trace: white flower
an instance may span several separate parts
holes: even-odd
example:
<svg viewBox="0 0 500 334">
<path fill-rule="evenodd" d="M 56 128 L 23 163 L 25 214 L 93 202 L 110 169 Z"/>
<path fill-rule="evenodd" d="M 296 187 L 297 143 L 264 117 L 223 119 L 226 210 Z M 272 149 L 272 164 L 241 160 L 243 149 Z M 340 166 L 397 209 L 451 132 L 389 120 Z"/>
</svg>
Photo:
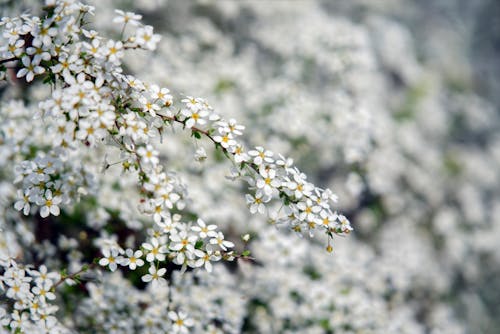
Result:
<svg viewBox="0 0 500 334">
<path fill-rule="evenodd" d="M 321 211 L 321 207 L 315 204 L 311 199 L 308 198 L 296 204 L 296 207 L 300 210 L 298 218 L 302 221 L 306 220 L 310 221 L 314 221 L 316 217 L 317 214 Z"/>
<path fill-rule="evenodd" d="M 284 157 L 280 154 L 279 153 L 278 158 L 276 161 L 276 164 L 282 168 L 288 173 L 289 171 L 293 171 L 292 167 L 293 165 L 293 159 Z"/>
<path fill-rule="evenodd" d="M 14 44 L 19 38 L 20 40 L 20 35 L 23 35 L 28 32 L 27 30 L 23 29 L 25 27 L 22 25 L 17 25 L 15 26 L 11 26 L 11 28 L 10 29 L 6 29 L 3 33 L 3 37 L 7 39 L 9 44 Z"/>
<path fill-rule="evenodd" d="M 114 124 L 114 123 L 116 116 L 114 110 L 114 106 L 111 105 L 105 102 L 100 102 L 96 107 L 96 108 L 89 116 L 97 121 L 97 123 L 100 123 L 100 128 L 104 128 L 111 129 Z"/>
<path fill-rule="evenodd" d="M 273 193 L 273 189 L 275 189 L 280 186 L 281 182 L 276 178 L 276 170 L 273 169 L 268 167 L 268 168 L 261 166 L 259 170 L 260 176 L 257 180 L 256 183 L 257 188 L 262 190 L 266 195 L 270 195 Z"/>
<path fill-rule="evenodd" d="M 101 46 L 101 42 L 98 38 L 94 38 L 90 43 L 85 42 L 82 44 L 86 51 L 91 55 L 97 58 L 103 57 L 104 55 L 104 50 Z"/>
<path fill-rule="evenodd" d="M 108 266 L 110 270 L 114 272 L 117 268 L 117 264 L 123 260 L 121 256 L 119 256 L 119 251 L 115 248 L 105 248 L 101 251 L 104 257 L 99 260 L 99 265 L 104 266 Z"/>
<path fill-rule="evenodd" d="M 22 59 L 22 64 L 25 66 L 17 72 L 17 77 L 20 78 L 26 76 L 26 80 L 27 82 L 31 82 L 34 78 L 35 75 L 41 74 L 45 72 L 45 68 L 41 67 L 37 62 L 31 60 L 28 56 L 24 56 Z"/>
<path fill-rule="evenodd" d="M 245 162 L 249 160 L 249 157 L 247 153 L 243 150 L 243 148 L 240 144 L 236 144 L 236 145 L 232 147 L 231 146 L 229 151 L 233 154 L 235 162 L 238 163 Z"/>
<path fill-rule="evenodd" d="M 136 89 L 140 91 L 145 90 L 145 86 L 143 82 L 140 80 L 131 75 L 127 75 L 125 78 L 125 80 L 131 88 Z"/>
<path fill-rule="evenodd" d="M 335 223 L 337 219 L 338 218 L 336 213 L 331 213 L 330 210 L 324 210 L 320 212 L 319 219 L 322 225 L 326 228 L 334 227 Z"/>
<path fill-rule="evenodd" d="M 33 41 L 33 45 L 38 45 L 42 43 L 46 46 L 50 46 L 52 44 L 53 38 L 57 35 L 58 31 L 59 30 L 55 27 L 50 27 L 52 20 L 47 20 L 41 25 L 37 25 L 32 33 L 34 37 Z"/>
<path fill-rule="evenodd" d="M 8 298 L 15 298 L 19 300 L 26 298 L 30 293 L 29 288 L 30 290 L 30 284 L 31 278 L 26 276 L 24 270 L 13 269 L 9 272 L 4 273 L 3 278 L 5 284 L 9 287 L 5 293 Z"/>
<path fill-rule="evenodd" d="M 212 224 L 207 226 L 203 220 L 199 218 L 198 218 L 197 222 L 198 226 L 192 226 L 191 229 L 192 230 L 199 233 L 198 234 L 201 238 L 212 237 L 216 237 L 217 235 L 217 231 L 216 233 L 217 226 Z"/>
<path fill-rule="evenodd" d="M 75 133 L 76 138 L 80 140 L 85 141 L 92 146 L 96 143 L 96 138 L 102 138 L 106 135 L 105 129 L 100 128 L 99 122 L 92 122 L 87 118 L 85 118 L 80 120 L 78 125 L 80 129 Z"/>
<path fill-rule="evenodd" d="M 248 152 L 249 156 L 253 157 L 253 163 L 259 166 L 265 162 L 268 163 L 273 163 L 273 152 L 266 150 L 263 147 L 259 146 L 254 149 L 256 150 L 251 150 Z"/>
<path fill-rule="evenodd" d="M 75 122 L 68 122 L 63 119 L 59 119 L 54 129 L 54 144 L 58 146 L 67 146 L 74 141 L 74 131 L 76 127 Z"/>
<path fill-rule="evenodd" d="M 287 188 L 291 190 L 296 199 L 301 199 L 304 195 L 309 197 L 314 189 L 314 186 L 306 181 L 306 177 L 305 174 L 296 172 L 298 173 L 293 173 L 293 177 L 292 175 L 293 180 L 286 183 Z"/>
<path fill-rule="evenodd" d="M 161 36 L 153 33 L 153 27 L 148 25 L 141 28 L 138 28 L 134 39 L 135 41 L 138 45 L 150 50 L 154 50 L 155 49 L 157 44 L 160 40 Z"/>
<path fill-rule="evenodd" d="M 230 119 L 228 122 L 224 121 L 220 121 L 217 123 L 219 126 L 219 132 L 222 134 L 228 133 L 236 136 L 240 136 L 244 133 L 242 132 L 245 128 L 245 126 L 237 124 L 235 119 Z"/>
<path fill-rule="evenodd" d="M 180 195 L 174 192 L 174 188 L 172 184 L 167 184 L 161 188 L 156 192 L 156 196 L 158 196 L 158 200 L 157 204 L 164 204 L 167 208 L 171 209 L 173 208 L 173 204 L 180 200 Z"/>
<path fill-rule="evenodd" d="M 11 328 L 16 332 L 16 328 L 19 328 L 22 333 L 25 326 L 29 321 L 29 315 L 26 311 L 20 314 L 18 310 L 13 310 L 15 311 L 11 314 L 12 320 L 10 323 Z"/>
<path fill-rule="evenodd" d="M 173 235 L 170 236 L 171 243 L 169 247 L 171 250 L 178 251 L 185 250 L 189 252 L 193 252 L 194 250 L 194 246 L 198 238 L 196 235 L 188 235 L 186 231 L 181 231 L 180 233 Z"/>
<path fill-rule="evenodd" d="M 325 189 L 321 194 L 321 196 L 320 196 L 323 202 L 323 203 L 327 203 L 330 201 L 334 203 L 337 203 L 338 201 L 338 196 L 335 194 L 329 189 Z"/>
<path fill-rule="evenodd" d="M 189 333 L 189 331 L 188 327 L 192 327 L 194 324 L 193 320 L 189 318 L 187 318 L 187 314 L 181 311 L 177 312 L 178 313 L 171 311 L 168 314 L 170 319 L 173 321 L 172 327 L 174 333 Z"/>
<path fill-rule="evenodd" d="M 233 139 L 233 135 L 230 133 L 226 133 L 222 135 L 217 135 L 213 136 L 214 141 L 220 144 L 223 148 L 228 149 L 234 146 L 238 143 Z"/>
<path fill-rule="evenodd" d="M 183 108 L 182 113 L 186 118 L 186 122 L 185 124 L 186 128 L 191 128 L 196 125 L 202 125 L 206 124 L 206 119 L 205 119 L 209 114 L 208 110 L 207 110 L 203 108 L 201 109 L 192 107 L 190 108 L 184 109 Z"/>
<path fill-rule="evenodd" d="M 58 281 L 60 278 L 60 274 L 56 272 L 48 272 L 48 268 L 44 265 L 40 265 L 38 272 L 37 270 L 30 270 L 29 273 L 34 279 L 35 277 L 35 283 L 40 284 L 48 282 L 51 285 Z"/>
<path fill-rule="evenodd" d="M 32 288 L 32 292 L 40 298 L 40 300 L 44 302 L 46 300 L 44 299 L 53 300 L 57 297 L 55 295 L 51 290 L 52 284 L 48 282 L 44 282 L 46 283 L 40 283 L 35 286 Z"/>
<path fill-rule="evenodd" d="M 142 15 L 136 14 L 132 12 L 125 12 L 121 10 L 115 9 L 115 13 L 119 15 L 113 19 L 113 23 L 121 24 L 121 23 L 125 24 L 129 23 L 133 26 L 138 26 L 140 22 L 138 22 L 142 19 Z"/>
<path fill-rule="evenodd" d="M 222 232 L 218 232 L 217 237 L 210 239 L 210 244 L 214 244 L 219 246 L 222 250 L 227 251 L 227 248 L 231 248 L 235 246 L 234 245 L 232 242 L 225 240 L 224 241 L 224 236 Z"/>
<path fill-rule="evenodd" d="M 37 204 L 42 206 L 40 210 L 40 215 L 43 219 L 51 214 L 57 217 L 60 213 L 60 209 L 58 206 L 62 201 L 61 197 L 59 196 L 54 196 L 53 198 L 52 192 L 50 189 L 45 191 L 45 196 L 38 199 Z"/>
<path fill-rule="evenodd" d="M 203 100 L 198 98 L 195 98 L 191 96 L 185 96 L 187 97 L 183 99 L 180 101 L 186 105 L 186 108 L 191 109 L 198 110 L 203 108 Z"/>
<path fill-rule="evenodd" d="M 166 268 L 161 268 L 157 270 L 156 266 L 152 265 L 148 268 L 149 273 L 141 277 L 142 281 L 145 282 L 152 282 L 153 286 L 159 285 L 163 286 L 167 284 L 167 281 L 161 276 L 164 276 L 166 272 Z"/>
<path fill-rule="evenodd" d="M 148 112 L 152 117 L 156 116 L 156 112 L 160 110 L 161 109 L 160 106 L 155 103 L 144 96 L 141 96 L 139 99 L 139 103 L 141 103 L 142 107 L 144 112 Z"/>
<path fill-rule="evenodd" d="M 80 73 L 83 69 L 82 65 L 84 61 L 77 56 L 73 54 L 69 55 L 65 53 L 61 53 L 58 58 L 58 63 L 51 67 L 52 72 L 57 73 L 61 73 L 62 71 L 63 76 L 67 77 L 71 77 L 71 71 L 75 73 Z"/>
<path fill-rule="evenodd" d="M 30 197 L 30 191 L 29 189 L 23 190 L 19 189 L 17 192 L 18 198 L 20 198 L 19 200 L 15 202 L 14 207 L 16 210 L 20 211 L 22 210 L 24 215 L 28 215 L 30 211 L 30 202 L 34 202 L 33 201 Z"/>
<path fill-rule="evenodd" d="M 120 128 L 120 135 L 126 135 L 131 137 L 135 142 L 135 140 L 147 138 L 144 131 L 149 126 L 143 122 L 138 119 L 135 113 L 129 113 L 122 116 L 124 123 Z"/>
<path fill-rule="evenodd" d="M 14 57 L 18 57 L 24 52 L 23 48 L 25 44 L 25 42 L 23 39 L 19 39 L 12 44 L 10 44 L 3 49 L 2 58 L 6 59 Z"/>
<path fill-rule="evenodd" d="M 141 158 L 141 162 L 147 164 L 149 163 L 153 165 L 157 165 L 159 163 L 159 159 L 158 158 L 159 152 L 154 149 L 152 145 L 148 144 L 146 147 L 142 146 L 137 149 L 137 153 Z"/>
<path fill-rule="evenodd" d="M 151 262 L 155 261 L 153 260 L 164 261 L 165 259 L 165 254 L 168 251 L 166 246 L 162 244 L 161 246 L 157 238 L 151 238 L 150 243 L 143 243 L 142 246 L 144 249 L 148 251 L 146 257 L 146 261 Z"/>
<path fill-rule="evenodd" d="M 159 223 L 164 219 L 168 219 L 170 215 L 170 213 L 165 207 L 164 202 L 162 198 L 155 198 L 157 199 L 152 199 L 148 200 L 147 205 L 144 207 L 146 208 L 145 212 L 148 212 L 153 214 L 153 218 L 155 223 Z"/>
<path fill-rule="evenodd" d="M 343 233 L 350 233 L 353 229 L 350 224 L 349 220 L 343 215 L 339 215 L 338 217 L 340 224 L 340 228 Z"/>
<path fill-rule="evenodd" d="M 212 265 L 210 261 L 216 261 L 220 260 L 221 257 L 213 251 L 212 250 L 208 250 L 205 252 L 201 250 L 197 249 L 195 251 L 194 249 L 194 254 L 198 259 L 195 260 L 193 266 L 195 267 L 199 267 L 204 266 L 207 271 L 210 272 L 212 271 Z"/>
<path fill-rule="evenodd" d="M 51 56 L 47 49 L 42 45 L 35 46 L 33 43 L 33 46 L 27 48 L 26 51 L 27 54 L 33 57 L 33 63 L 38 64 L 39 64 L 41 60 L 47 61 L 51 59 Z"/>
<path fill-rule="evenodd" d="M 117 62 L 120 58 L 122 58 L 124 54 L 123 49 L 123 44 L 121 41 L 117 41 L 109 40 L 106 45 L 105 52 L 105 54 L 109 60 L 109 61 L 113 62 Z"/>
<path fill-rule="evenodd" d="M 163 103 L 165 107 L 169 107 L 173 102 L 172 97 L 169 93 L 169 89 L 165 88 L 161 88 L 157 85 L 151 85 L 150 90 L 151 97 L 154 99 L 161 100 Z"/>
<path fill-rule="evenodd" d="M 259 191 L 254 195 L 256 196 L 249 195 L 251 194 L 246 194 L 246 200 L 249 207 L 251 213 L 254 214 L 257 212 L 264 214 L 266 208 L 264 204 L 270 201 L 271 197 L 260 191 Z"/>
<path fill-rule="evenodd" d="M 141 267 L 144 265 L 144 261 L 141 258 L 143 254 L 141 250 L 136 250 L 135 252 L 131 249 L 127 249 L 125 252 L 126 257 L 124 257 L 120 264 L 124 266 L 128 266 L 131 270 L 135 270 L 137 267 Z"/>
</svg>

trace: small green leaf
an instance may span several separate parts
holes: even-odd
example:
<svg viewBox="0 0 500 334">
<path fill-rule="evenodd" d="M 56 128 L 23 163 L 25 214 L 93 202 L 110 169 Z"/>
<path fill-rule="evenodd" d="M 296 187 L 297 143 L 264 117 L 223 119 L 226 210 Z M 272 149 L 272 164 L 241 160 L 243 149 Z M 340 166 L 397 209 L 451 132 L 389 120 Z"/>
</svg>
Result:
<svg viewBox="0 0 500 334">
<path fill-rule="evenodd" d="M 201 134 L 197 131 L 192 131 L 192 136 L 193 136 L 197 139 L 201 139 Z"/>
<path fill-rule="evenodd" d="M 55 84 L 56 81 L 56 77 L 54 73 L 50 72 L 45 76 L 45 77 L 43 81 L 44 84 Z"/>
</svg>

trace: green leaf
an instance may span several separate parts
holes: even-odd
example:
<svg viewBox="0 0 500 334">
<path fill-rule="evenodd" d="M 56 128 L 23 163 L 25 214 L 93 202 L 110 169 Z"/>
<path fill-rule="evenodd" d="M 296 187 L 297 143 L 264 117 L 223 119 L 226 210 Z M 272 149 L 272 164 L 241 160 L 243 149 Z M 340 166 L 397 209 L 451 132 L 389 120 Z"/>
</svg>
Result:
<svg viewBox="0 0 500 334">
<path fill-rule="evenodd" d="M 201 139 L 201 134 L 197 131 L 192 131 L 192 136 L 196 138 L 197 139 Z"/>
<path fill-rule="evenodd" d="M 217 83 L 214 88 L 214 92 L 217 93 L 222 93 L 229 90 L 233 89 L 236 85 L 237 84 L 233 81 L 229 79 L 220 79 Z"/>
<path fill-rule="evenodd" d="M 43 81 L 44 84 L 55 84 L 56 81 L 56 77 L 54 73 L 50 72 L 48 72 L 48 73 L 45 77 Z"/>
<path fill-rule="evenodd" d="M 325 330 L 330 330 L 330 328 L 329 319 L 320 319 L 319 323 L 321 327 Z"/>
<path fill-rule="evenodd" d="M 312 265 L 307 265 L 309 266 L 304 267 L 303 272 L 312 280 L 317 280 L 321 279 L 322 276 L 320 272 L 315 269 Z"/>
</svg>

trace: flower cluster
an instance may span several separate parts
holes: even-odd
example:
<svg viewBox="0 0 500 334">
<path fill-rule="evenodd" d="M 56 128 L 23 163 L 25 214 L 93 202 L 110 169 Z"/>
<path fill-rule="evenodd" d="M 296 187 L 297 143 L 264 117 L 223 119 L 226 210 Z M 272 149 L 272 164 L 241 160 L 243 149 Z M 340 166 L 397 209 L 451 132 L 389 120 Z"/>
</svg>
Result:
<svg viewBox="0 0 500 334">
<path fill-rule="evenodd" d="M 273 153 L 260 147 L 246 152 L 235 139 L 242 134 L 243 126 L 237 124 L 235 120 L 226 121 L 220 118 L 203 99 L 188 97 L 182 100 L 183 107 L 177 114 L 172 111 L 172 98 L 168 89 L 146 84 L 132 76 L 122 74 L 121 61 L 125 50 L 131 48 L 148 48 L 136 38 L 130 38 L 123 41 L 104 40 L 94 31 L 88 31 L 78 26 L 71 14 L 76 13 L 84 14 L 92 8 L 81 5 L 67 7 L 64 3 L 55 7 L 51 18 L 43 20 L 33 19 L 5 23 L 7 32 L 11 35 L 16 31 L 18 39 L 9 37 L 9 43 L 15 43 L 23 36 L 32 35 L 35 41 L 40 40 L 39 30 L 53 29 L 57 18 L 57 25 L 63 27 L 62 32 L 44 37 L 43 45 L 53 46 L 51 64 L 47 69 L 47 78 L 55 87 L 51 98 L 39 104 L 44 115 L 52 117 L 57 121 L 61 146 L 66 149 L 75 148 L 77 141 L 93 148 L 99 142 L 106 140 L 119 147 L 125 159 L 123 166 L 124 170 L 134 169 L 139 171 L 140 182 L 145 194 L 143 211 L 153 215 L 156 223 L 167 217 L 174 206 L 178 209 L 184 209 L 185 187 L 164 172 L 152 140 L 166 130 L 164 125 L 176 122 L 191 130 L 194 136 L 206 135 L 226 153 L 232 155 L 242 171 L 237 174 L 246 176 L 252 189 L 256 190 L 254 204 L 265 205 L 272 198 L 282 198 L 284 214 L 276 219 L 299 233 L 306 229 L 312 235 L 317 225 L 323 226 L 330 237 L 335 233 L 348 233 L 351 229 L 345 217 L 340 221 L 330 207 L 330 202 L 335 198 L 332 193 L 313 186 L 305 181 L 305 176 L 292 165 L 292 161 L 281 157 L 275 160 Z M 26 162 L 22 172 L 25 177 L 21 199 L 41 205 L 41 215 L 45 217 L 50 213 L 57 215 L 60 196 L 56 189 L 45 190 L 45 184 L 53 168 L 44 173 L 44 165 L 33 166 Z M 32 176 L 33 167 L 41 174 L 37 177 Z M 44 186 L 37 187 L 32 186 L 37 182 Z M 27 27 L 22 30 L 17 29 L 18 26 Z"/>
<path fill-rule="evenodd" d="M 147 287 L 144 291 L 137 289 L 126 279 L 118 273 L 107 276 L 98 284 L 92 282 L 85 285 L 90 294 L 78 306 L 77 310 L 81 316 L 75 319 L 76 327 L 84 331 L 90 330 L 95 333 L 156 333 L 160 332 L 179 333 L 189 333 L 194 328 L 202 332 L 201 322 L 207 322 L 211 319 L 200 313 L 196 323 L 193 318 L 189 317 L 183 309 L 177 306 L 177 301 L 168 287 L 160 285 Z"/>
<path fill-rule="evenodd" d="M 61 159 L 55 154 L 47 155 L 39 152 L 33 160 L 26 160 L 21 163 L 16 170 L 17 176 L 17 182 L 22 182 L 22 189 L 18 189 L 18 199 L 13 206 L 18 210 L 21 211 L 26 215 L 30 214 L 32 205 L 35 204 L 40 208 L 40 216 L 44 218 L 50 215 L 58 216 L 60 212 L 60 206 L 70 203 L 72 199 L 74 200 L 87 193 L 88 189 L 93 187 L 93 181 L 92 174 L 88 174 L 81 166 L 73 164 L 65 159 Z"/>
<path fill-rule="evenodd" d="M 243 134 L 244 127 L 240 125 L 233 119 L 226 121 L 213 112 L 211 107 L 202 99 L 194 99 L 189 97 L 181 101 L 185 104 L 182 112 L 183 118 L 179 119 L 174 115 L 173 120 L 179 121 L 192 130 L 195 136 L 201 133 L 207 136 L 226 154 L 231 157 L 236 166 L 232 174 L 234 178 L 242 177 L 248 182 L 253 193 L 246 196 L 251 213 L 266 213 L 266 207 L 272 199 L 279 199 L 282 205 L 278 211 L 274 211 L 269 215 L 276 223 L 286 225 L 292 230 L 299 233 L 306 231 L 312 236 L 319 225 L 331 237 L 335 234 L 345 234 L 353 230 L 345 216 L 339 215 L 332 209 L 331 204 L 335 203 L 337 198 L 329 189 L 324 190 L 307 181 L 306 175 L 293 165 L 293 161 L 259 146 L 254 149 L 247 151 L 243 148 L 243 144 L 237 141 L 237 137 Z M 329 242 L 327 249 L 332 250 Z"/>
<path fill-rule="evenodd" d="M 61 275 L 56 272 L 49 272 L 46 267 L 42 265 L 38 270 L 30 268 L 25 268 L 17 263 L 11 258 L 0 259 L 0 290 L 9 300 L 13 301 L 13 308 L 8 310 L 0 306 L 0 324 L 3 326 L 9 326 L 14 331 L 28 333 L 32 333 L 44 331 L 46 333 L 62 333 L 64 329 L 55 316 L 58 308 L 54 303 L 56 296 L 54 292 L 55 286 L 60 284 Z"/>
<path fill-rule="evenodd" d="M 99 260 L 100 266 L 107 266 L 111 271 L 115 271 L 119 264 L 132 270 L 142 267 L 147 262 L 149 266 L 148 273 L 140 278 L 145 282 L 150 282 L 154 285 L 166 285 L 167 281 L 163 277 L 166 272 L 166 268 L 159 268 L 160 264 L 171 262 L 182 267 L 181 271 L 184 272 L 188 267 L 193 268 L 204 267 L 208 272 L 212 272 L 212 263 L 222 259 L 229 260 L 234 258 L 233 251 L 228 250 L 234 247 L 233 243 L 225 239 L 223 233 L 217 230 L 217 225 L 207 225 L 203 220 L 198 219 L 197 224 L 193 226 L 179 221 L 180 215 L 175 215 L 171 218 L 169 217 L 155 223 L 154 228 L 148 230 L 148 237 L 139 250 L 123 249 L 115 243 L 103 248 L 102 252 L 104 257 Z"/>
<path fill-rule="evenodd" d="M 7 45 L 1 49 L 0 62 L 7 65 L 0 68 L 1 73 L 15 73 L 11 80 L 24 80 L 36 87 L 39 82 L 52 88 L 43 92 L 35 119 L 46 122 L 48 131 L 45 140 L 37 143 L 25 138 L 18 138 L 13 127 L 2 125 L 2 142 L 13 142 L 20 151 L 7 151 L 15 165 L 15 182 L 20 185 L 12 206 L 27 217 L 38 212 L 41 217 L 59 216 L 62 210 L 69 214 L 71 205 L 82 201 L 94 212 L 88 226 L 97 230 L 107 223 L 119 223 L 127 217 L 92 199 L 85 203 L 86 195 L 98 196 L 98 183 L 106 177 L 97 176 L 91 166 L 95 159 L 86 157 L 95 154 L 104 155 L 103 173 L 117 164 L 124 176 L 133 176 L 138 197 L 136 222 L 125 222 L 125 226 L 145 232 L 145 238 L 118 238 L 103 229 L 97 232 L 101 235 L 88 243 L 89 233 L 82 231 L 77 236 L 82 243 L 96 246 L 100 254 L 94 262 L 115 272 L 120 265 L 126 273 L 136 271 L 148 289 L 168 289 L 167 278 L 172 275 L 172 263 L 179 272 L 213 272 L 213 263 L 221 260 L 247 259 L 249 251 L 239 253 L 233 250 L 237 245 L 227 239 L 218 225 L 206 223 L 192 210 L 186 185 L 176 172 L 165 168 L 168 157 L 162 155 L 158 143 L 179 128 L 190 133 L 196 141 L 204 137 L 214 144 L 215 149 L 233 163 L 231 178 L 245 180 L 249 185 L 250 213 L 268 213 L 270 220 L 300 234 L 307 230 L 311 236 L 320 226 L 327 237 L 327 250 L 331 251 L 330 242 L 334 235 L 351 232 L 349 221 L 334 210 L 335 195 L 330 191 L 315 186 L 293 165 L 293 161 L 260 147 L 246 151 L 240 138 L 245 128 L 234 119 L 225 120 L 204 99 L 187 96 L 177 103 L 169 89 L 143 81 L 125 72 L 123 61 L 127 51 L 139 49 L 154 50 L 159 40 L 152 27 L 140 23 L 141 16 L 130 12 L 117 11 L 113 22 L 122 26 L 119 41 L 103 37 L 97 32 L 86 28 L 89 14 L 93 14 L 94 8 L 75 1 L 47 1 L 45 17 L 25 15 L 1 20 L 2 35 Z M 31 288 L 20 273 L 21 281 L 11 280 L 8 269 L 5 284 L 16 288 L 5 291 L 9 298 L 28 299 L 9 308 L 11 318 L 21 320 L 1 325 L 15 332 L 16 328 L 29 332 L 20 322 L 39 321 L 36 315 L 20 311 L 45 312 L 39 317 L 43 321 L 32 324 L 38 330 L 63 331 L 52 316 L 56 308 L 29 305 L 34 297 L 44 302 L 55 298 L 55 288 L 68 278 L 90 270 L 89 264 L 56 281 L 43 282 Z M 183 310 L 182 304 L 170 309 L 166 315 L 170 321 L 159 328 L 181 333 L 196 325 Z M 73 267 L 92 252 L 76 250 L 74 239 L 59 241 Z M 96 298 L 100 287 L 89 285 L 91 298 Z M 115 323 L 103 327 L 119 331 L 125 323 Z M 53 250 L 47 245 L 39 256 L 48 258 Z M 199 151 L 199 161 L 207 154 Z M 142 240 L 140 250 L 135 243 Z M 117 180 L 112 187 L 121 187 Z M 108 162 L 108 156 L 117 162 Z"/>
</svg>

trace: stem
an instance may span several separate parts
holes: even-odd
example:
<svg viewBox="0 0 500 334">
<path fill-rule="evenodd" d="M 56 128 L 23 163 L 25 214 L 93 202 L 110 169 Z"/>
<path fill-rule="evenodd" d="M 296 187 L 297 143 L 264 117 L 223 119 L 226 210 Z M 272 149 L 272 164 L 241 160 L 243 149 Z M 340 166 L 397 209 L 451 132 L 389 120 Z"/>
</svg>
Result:
<svg viewBox="0 0 500 334">
<path fill-rule="evenodd" d="M 69 279 L 73 279 L 79 275 L 80 275 L 86 272 L 91 269 L 92 269 L 97 265 L 94 263 L 90 263 L 92 264 L 87 264 L 83 266 L 80 270 L 72 274 L 64 276 L 62 276 L 60 280 L 54 284 L 52 288 L 55 290 L 55 288 L 56 288 L 66 280 Z"/>
<path fill-rule="evenodd" d="M 125 29 L 127 25 L 127 22 L 124 22 L 124 24 L 121 30 L 120 35 L 120 40 L 123 40 L 123 37 Z"/>
<path fill-rule="evenodd" d="M 0 64 L 2 64 L 16 60 L 18 60 L 18 58 L 14 57 L 10 58 L 0 60 Z"/>
</svg>

